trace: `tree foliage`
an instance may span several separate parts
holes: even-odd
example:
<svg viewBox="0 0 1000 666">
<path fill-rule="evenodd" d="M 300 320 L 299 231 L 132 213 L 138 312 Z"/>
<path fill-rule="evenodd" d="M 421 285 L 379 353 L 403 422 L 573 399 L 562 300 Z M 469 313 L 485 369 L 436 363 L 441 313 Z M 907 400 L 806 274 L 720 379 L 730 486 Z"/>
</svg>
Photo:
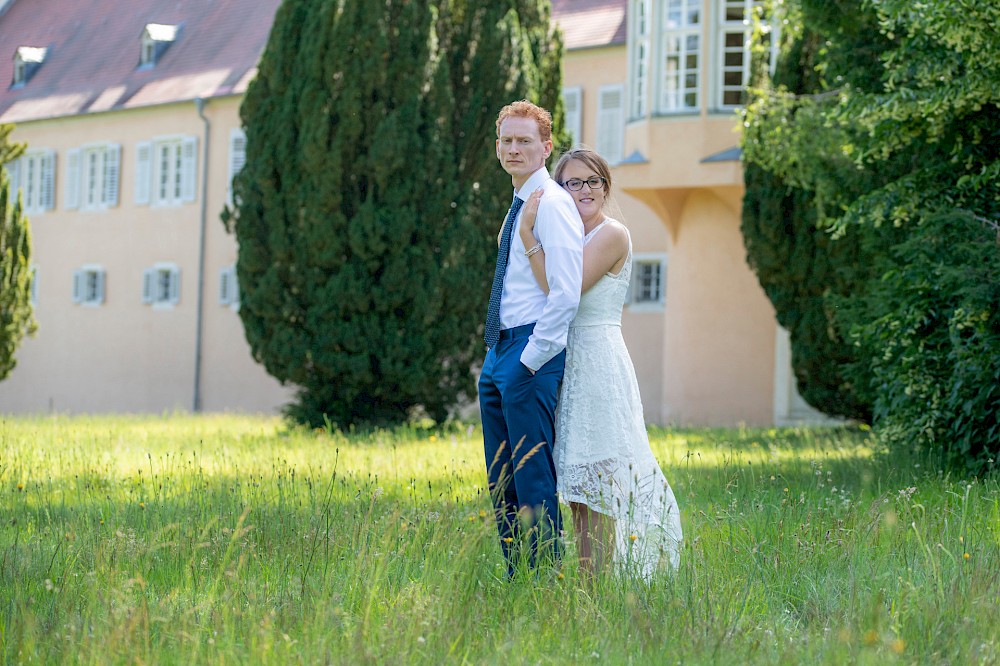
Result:
<svg viewBox="0 0 1000 666">
<path fill-rule="evenodd" d="M 9 179 L 5 165 L 23 153 L 23 146 L 9 143 L 9 136 L 13 126 L 0 124 L 0 380 L 5 379 L 16 366 L 15 353 L 25 335 L 33 334 L 36 328 L 30 296 L 32 275 L 30 263 L 32 247 L 29 221 L 23 214 L 20 192 L 9 192 Z"/>
<path fill-rule="evenodd" d="M 860 276 L 853 291 L 833 294 L 828 298 L 836 328 L 852 342 L 855 357 L 845 374 L 871 386 L 875 424 L 885 440 L 897 446 L 930 446 L 977 469 L 1000 452 L 1000 427 L 995 416 L 1000 410 L 1000 128 L 997 124 L 1000 92 L 1000 4 L 929 0 L 917 11 L 901 0 L 882 0 L 857 4 L 844 20 L 875 26 L 868 39 L 877 60 L 878 81 L 836 80 L 833 95 L 804 97 L 786 87 L 764 84 L 747 113 L 748 129 L 744 145 L 747 159 L 784 184 L 803 191 L 822 231 L 829 234 L 834 247 L 855 243 L 867 270 L 844 264 L 840 270 Z M 797 0 L 805 35 L 818 0 Z M 833 55 L 822 47 L 817 53 L 817 72 L 831 72 Z M 837 176 L 831 165 L 844 165 L 849 177 Z"/>
<path fill-rule="evenodd" d="M 524 96 L 549 107 L 561 127 L 559 40 L 549 28 L 548 2 L 532 1 L 485 3 L 455 0 L 285 0 L 277 12 L 269 42 L 240 111 L 247 135 L 247 163 L 234 184 L 236 206 L 222 215 L 239 242 L 237 272 L 241 288 L 241 316 L 254 357 L 276 378 L 299 387 L 297 402 L 288 409 L 295 419 L 316 425 L 329 419 L 341 425 L 403 421 L 418 406 L 441 421 L 458 399 L 475 391 L 471 369 L 483 351 L 481 339 L 497 227 L 510 201 L 510 182 L 495 163 L 493 121 L 502 104 Z"/>
</svg>

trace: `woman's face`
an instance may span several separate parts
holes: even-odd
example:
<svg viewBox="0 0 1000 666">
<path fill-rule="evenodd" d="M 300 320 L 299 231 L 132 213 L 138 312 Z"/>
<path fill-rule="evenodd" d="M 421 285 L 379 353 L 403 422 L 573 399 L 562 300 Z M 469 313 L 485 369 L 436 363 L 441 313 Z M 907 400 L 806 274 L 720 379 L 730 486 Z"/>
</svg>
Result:
<svg viewBox="0 0 1000 666">
<path fill-rule="evenodd" d="M 592 189 L 587 181 L 601 177 L 584 163 L 573 158 L 567 162 L 561 175 L 561 181 L 574 199 L 581 217 L 585 224 L 602 218 L 606 195 L 606 182 Z M 584 181 L 581 189 L 574 191 L 564 185 L 572 180 Z"/>
</svg>

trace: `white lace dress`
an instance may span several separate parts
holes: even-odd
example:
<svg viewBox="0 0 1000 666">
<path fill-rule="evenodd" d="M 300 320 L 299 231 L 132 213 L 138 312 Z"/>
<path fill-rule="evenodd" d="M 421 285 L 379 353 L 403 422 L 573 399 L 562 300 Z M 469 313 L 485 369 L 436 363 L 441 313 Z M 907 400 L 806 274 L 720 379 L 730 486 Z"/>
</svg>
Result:
<svg viewBox="0 0 1000 666">
<path fill-rule="evenodd" d="M 635 573 L 647 579 L 663 564 L 677 567 L 682 531 L 676 499 L 650 448 L 634 368 L 621 334 L 621 315 L 631 275 L 631 243 L 629 239 L 629 254 L 618 275 L 606 274 L 582 296 L 579 310 L 569 329 L 565 372 L 557 412 L 554 454 L 560 500 L 587 504 L 591 509 L 616 519 L 614 563 L 627 573 Z M 585 244 L 606 225 L 605 221 L 585 237 Z"/>
</svg>

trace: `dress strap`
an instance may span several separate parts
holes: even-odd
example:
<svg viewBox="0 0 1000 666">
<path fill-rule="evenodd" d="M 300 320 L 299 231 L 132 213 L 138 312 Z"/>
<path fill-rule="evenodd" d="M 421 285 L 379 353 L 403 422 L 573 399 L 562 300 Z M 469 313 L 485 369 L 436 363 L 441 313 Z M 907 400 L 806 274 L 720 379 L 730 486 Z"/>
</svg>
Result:
<svg viewBox="0 0 1000 666">
<path fill-rule="evenodd" d="M 591 231 L 585 234 L 584 238 L 584 242 L 585 246 L 611 219 L 612 218 L 605 218 L 605 220 Z"/>
</svg>

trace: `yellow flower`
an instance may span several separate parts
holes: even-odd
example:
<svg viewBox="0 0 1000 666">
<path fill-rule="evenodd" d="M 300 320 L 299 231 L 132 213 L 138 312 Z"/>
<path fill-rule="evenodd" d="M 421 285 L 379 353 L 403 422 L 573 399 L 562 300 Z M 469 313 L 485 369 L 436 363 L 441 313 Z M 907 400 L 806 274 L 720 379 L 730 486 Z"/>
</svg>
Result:
<svg viewBox="0 0 1000 666">
<path fill-rule="evenodd" d="M 139 505 L 140 509 L 145 509 L 145 505 L 144 502 L 140 502 Z"/>
<path fill-rule="evenodd" d="M 965 554 L 964 552 L 963 558 L 966 560 L 970 559 L 971 556 L 970 555 L 967 551 Z"/>
<path fill-rule="evenodd" d="M 874 645 L 877 642 L 878 636 L 877 632 L 873 629 L 866 631 L 863 637 L 863 641 L 865 645 L 870 646 Z"/>
<path fill-rule="evenodd" d="M 889 645 L 892 651 L 897 654 L 902 654 L 905 648 L 905 642 L 902 638 L 897 638 Z"/>
<path fill-rule="evenodd" d="M 507 537 L 502 540 L 506 543 L 509 544 L 513 542 L 513 538 L 509 537 Z"/>
<path fill-rule="evenodd" d="M 562 580 L 564 579 L 564 574 L 561 572 L 560 571 L 557 575 L 557 579 Z"/>
<path fill-rule="evenodd" d="M 487 515 L 486 511 L 484 510 L 480 510 L 479 515 L 480 518 L 485 518 Z"/>
<path fill-rule="evenodd" d="M 436 442 L 438 439 L 436 435 L 430 435 L 429 440 L 431 442 Z"/>
<path fill-rule="evenodd" d="M 17 490 L 22 492 L 24 487 L 23 484 L 18 484 L 17 486 Z"/>
<path fill-rule="evenodd" d="M 636 534 L 633 534 L 629 536 L 630 540 L 634 542 L 635 541 L 639 538 L 638 537 Z"/>
</svg>

